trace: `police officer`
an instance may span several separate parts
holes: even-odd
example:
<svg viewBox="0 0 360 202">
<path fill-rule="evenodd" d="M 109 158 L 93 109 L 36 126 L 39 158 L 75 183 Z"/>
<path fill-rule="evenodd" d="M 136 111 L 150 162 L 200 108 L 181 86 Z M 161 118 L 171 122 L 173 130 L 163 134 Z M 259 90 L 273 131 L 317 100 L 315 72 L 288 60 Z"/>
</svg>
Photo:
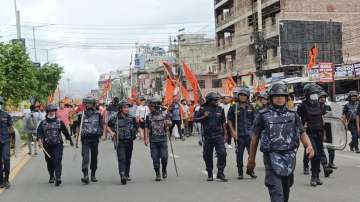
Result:
<svg viewBox="0 0 360 202">
<path fill-rule="evenodd" d="M 214 147 L 217 155 L 217 162 L 218 172 L 216 178 L 224 182 L 228 182 L 224 174 L 224 170 L 226 165 L 226 155 L 227 155 L 224 143 L 227 138 L 225 118 L 225 114 L 224 111 L 218 104 L 220 97 L 219 93 L 211 92 L 206 95 L 206 102 L 201 109 L 200 113 L 200 117 L 196 118 L 198 120 L 202 122 L 203 128 L 204 141 L 203 152 L 203 157 L 206 165 L 206 169 L 208 173 L 207 181 L 213 181 L 213 159 Z"/>
<path fill-rule="evenodd" d="M 255 115 L 255 111 L 254 107 L 250 104 L 249 100 L 250 96 L 250 90 L 247 88 L 241 87 L 238 93 L 238 101 L 229 109 L 228 116 L 229 124 L 232 137 L 237 141 L 236 147 L 236 151 L 238 172 L 238 179 L 244 179 L 243 170 L 243 159 L 245 148 L 249 154 L 250 147 L 251 133 L 253 122 Z M 256 178 L 255 173 L 250 173 L 251 178 Z"/>
<path fill-rule="evenodd" d="M 259 94 L 257 98 L 258 99 L 256 104 L 255 107 L 256 112 L 258 112 L 263 109 L 267 107 L 268 105 L 268 96 L 266 92 L 263 92 Z"/>
<path fill-rule="evenodd" d="M 321 87 L 314 83 L 311 83 L 304 86 L 305 101 L 298 107 L 297 111 L 302 120 L 302 121 L 305 126 L 307 134 L 308 134 L 312 144 L 315 151 L 315 155 L 313 159 L 311 159 L 311 178 L 310 185 L 313 186 L 321 185 L 323 184 L 319 177 L 321 160 L 323 149 L 323 137 L 324 133 L 323 132 L 324 128 L 323 113 L 319 103 L 319 95 L 321 91 Z M 325 171 L 331 174 L 332 170 L 329 169 Z"/>
<path fill-rule="evenodd" d="M 95 109 L 96 101 L 93 97 L 87 97 L 83 99 L 83 103 L 85 106 L 85 111 L 79 116 L 78 120 L 81 120 L 78 125 L 77 132 L 81 137 L 82 147 L 82 155 L 83 159 L 82 162 L 82 166 L 83 178 L 80 180 L 85 184 L 89 184 L 89 177 L 88 173 L 89 167 L 89 161 L 90 163 L 91 177 L 91 182 L 97 182 L 96 174 L 97 166 L 98 149 L 99 139 L 102 135 L 104 126 L 103 125 L 103 120 L 101 114 Z M 82 127 L 80 135 L 80 125 Z M 84 115 L 83 120 L 82 115 Z M 91 163 L 90 161 L 91 156 Z"/>
<path fill-rule="evenodd" d="M 305 132 L 299 116 L 294 112 L 287 109 L 286 102 L 288 95 L 287 87 L 283 84 L 275 84 L 269 89 L 270 102 L 270 106 L 260 111 L 259 115 L 255 118 L 253 130 L 254 133 L 252 137 L 249 158 L 247 168 L 249 173 L 253 172 L 255 165 L 255 160 L 259 139 L 261 139 L 261 144 L 260 149 L 263 153 L 263 159 L 266 171 L 265 174 L 265 184 L 268 188 L 270 196 L 272 202 L 286 202 L 289 200 L 290 188 L 294 182 L 294 172 L 296 161 L 296 154 L 299 143 L 299 138 L 305 146 L 310 159 L 313 155 L 313 150 L 308 137 Z"/>
<path fill-rule="evenodd" d="M 358 139 L 359 137 L 357 125 L 356 121 L 357 111 L 360 106 L 358 99 L 358 92 L 354 91 L 350 91 L 348 95 L 348 102 L 343 108 L 343 115 L 342 117 L 345 122 L 347 125 L 349 131 L 351 132 L 352 140 L 349 145 L 350 146 L 350 150 L 357 153 L 360 153 L 358 144 Z"/>
<path fill-rule="evenodd" d="M 167 178 L 168 149 L 167 138 L 167 131 L 166 129 L 172 125 L 170 118 L 166 111 L 163 111 L 161 105 L 161 99 L 155 97 L 149 100 L 149 105 L 150 113 L 147 115 L 145 123 L 145 132 L 144 143 L 146 147 L 150 143 L 150 147 L 151 157 L 153 161 L 153 165 L 155 172 L 156 176 L 155 181 L 161 181 L 160 170 L 160 164 L 161 162 L 162 174 L 162 178 L 165 179 Z"/>
<path fill-rule="evenodd" d="M 45 120 L 41 121 L 38 127 L 37 132 L 37 136 L 39 147 L 43 148 L 48 170 L 50 176 L 49 179 L 49 183 L 51 184 L 55 182 L 55 185 L 58 186 L 61 184 L 62 163 L 63 149 L 63 139 L 61 133 L 64 134 L 65 138 L 69 141 L 71 146 L 74 145 L 68 130 L 65 125 L 61 120 L 56 117 L 57 106 L 53 104 L 49 104 L 46 109 L 46 116 Z"/>
<path fill-rule="evenodd" d="M 9 179 L 10 169 L 10 133 L 13 132 L 13 124 L 11 116 L 2 109 L 2 107 L 4 103 L 4 99 L 0 95 L 0 188 L 4 188 L 9 189 L 10 187 Z"/>
<path fill-rule="evenodd" d="M 129 114 L 129 108 L 130 104 L 126 101 L 122 101 L 119 105 L 119 111 L 116 116 L 109 120 L 108 125 L 108 131 L 112 136 L 117 145 L 116 148 L 118 160 L 118 166 L 121 182 L 124 186 L 130 179 L 130 170 L 131 160 L 133 149 L 133 142 L 136 138 L 136 134 L 138 127 L 136 122 L 136 118 L 130 115 Z"/>
</svg>

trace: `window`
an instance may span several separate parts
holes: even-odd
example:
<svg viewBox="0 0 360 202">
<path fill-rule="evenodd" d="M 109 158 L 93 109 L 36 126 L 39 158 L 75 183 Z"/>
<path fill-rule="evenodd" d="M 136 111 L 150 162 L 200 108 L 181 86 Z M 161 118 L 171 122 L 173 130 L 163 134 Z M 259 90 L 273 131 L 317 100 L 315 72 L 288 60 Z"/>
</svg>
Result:
<svg viewBox="0 0 360 202">
<path fill-rule="evenodd" d="M 205 89 L 205 80 L 198 80 L 198 81 L 200 88 Z"/>
<path fill-rule="evenodd" d="M 219 79 L 213 79 L 212 82 L 212 88 L 221 88 L 222 87 L 221 82 L 221 80 Z"/>
<path fill-rule="evenodd" d="M 277 47 L 275 47 L 271 50 L 273 50 L 273 57 L 277 57 L 278 56 Z"/>
<path fill-rule="evenodd" d="M 276 18 L 277 17 L 273 16 L 272 15 L 271 20 L 272 25 L 275 25 L 276 23 Z"/>
</svg>

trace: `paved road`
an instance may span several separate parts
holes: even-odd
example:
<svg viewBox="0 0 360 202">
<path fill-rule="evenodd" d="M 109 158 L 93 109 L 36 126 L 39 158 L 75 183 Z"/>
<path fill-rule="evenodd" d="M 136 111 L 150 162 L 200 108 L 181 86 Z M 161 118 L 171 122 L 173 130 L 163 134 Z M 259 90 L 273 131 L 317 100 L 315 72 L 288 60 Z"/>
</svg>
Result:
<svg viewBox="0 0 360 202">
<path fill-rule="evenodd" d="M 175 146 L 177 159 L 181 177 L 176 177 L 171 161 L 169 169 L 169 177 L 166 181 L 158 183 L 154 181 L 154 174 L 148 149 L 138 142 L 135 144 L 132 168 L 132 175 L 133 181 L 126 186 L 120 185 L 115 154 L 109 141 L 101 143 L 98 177 L 100 181 L 86 186 L 81 184 L 80 179 L 81 175 L 80 168 L 80 152 L 74 162 L 74 148 L 65 147 L 63 166 L 63 185 L 57 188 L 47 183 L 48 177 L 43 156 L 34 157 L 12 182 L 12 188 L 0 194 L 0 202 L 20 201 L 25 202 L 96 202 L 104 201 L 109 202 L 113 201 L 130 202 L 192 202 L 203 201 L 207 202 L 234 201 L 264 202 L 269 201 L 268 192 L 264 185 L 264 170 L 261 159 L 261 155 L 258 155 L 256 172 L 260 177 L 256 180 L 247 179 L 240 181 L 236 179 L 236 171 L 234 150 L 228 150 L 228 165 L 226 169 L 226 174 L 229 179 L 229 183 L 215 182 L 207 183 L 201 153 L 201 148 L 196 145 L 196 139 L 192 138 L 184 142 L 177 141 Z M 360 194 L 359 190 L 360 184 L 360 156 L 347 151 L 337 153 L 336 162 L 339 168 L 331 178 L 323 179 L 324 185 L 313 189 L 308 185 L 310 177 L 301 175 L 302 168 L 301 155 L 299 155 L 295 179 L 295 185 L 292 190 L 291 201 L 299 201 L 317 202 L 321 201 L 332 202 L 337 202 L 341 201 L 352 202 L 360 201 Z"/>
</svg>

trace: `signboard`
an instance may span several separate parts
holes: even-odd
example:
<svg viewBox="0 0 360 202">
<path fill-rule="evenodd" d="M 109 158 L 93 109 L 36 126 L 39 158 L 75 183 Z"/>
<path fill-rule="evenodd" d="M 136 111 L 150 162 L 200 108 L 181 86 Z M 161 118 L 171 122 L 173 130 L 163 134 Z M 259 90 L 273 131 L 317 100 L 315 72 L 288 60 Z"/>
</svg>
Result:
<svg viewBox="0 0 360 202">
<path fill-rule="evenodd" d="M 308 69 L 308 73 L 309 81 L 318 81 L 319 79 L 319 66 L 315 66 L 315 67 L 309 70 Z"/>
<path fill-rule="evenodd" d="M 280 72 L 278 73 L 272 73 L 271 77 L 271 81 L 273 82 L 278 81 L 285 78 L 284 73 L 285 72 Z"/>
<path fill-rule="evenodd" d="M 354 65 L 352 64 L 348 65 L 346 65 L 340 66 L 342 65 L 335 66 L 335 78 L 346 78 L 353 77 L 354 75 Z"/>
<path fill-rule="evenodd" d="M 325 83 L 329 82 L 333 82 L 333 64 L 331 63 L 319 63 L 319 82 Z"/>
<path fill-rule="evenodd" d="M 355 77 L 360 77 L 360 63 L 356 63 L 358 64 L 354 64 L 354 73 Z"/>
</svg>

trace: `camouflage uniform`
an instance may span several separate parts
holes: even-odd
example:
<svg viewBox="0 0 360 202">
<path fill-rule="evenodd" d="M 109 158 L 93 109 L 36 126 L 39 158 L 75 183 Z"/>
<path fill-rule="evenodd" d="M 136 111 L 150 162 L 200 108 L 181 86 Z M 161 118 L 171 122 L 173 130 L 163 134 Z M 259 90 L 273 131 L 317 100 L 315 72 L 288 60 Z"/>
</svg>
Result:
<svg viewBox="0 0 360 202">
<path fill-rule="evenodd" d="M 270 106 L 269 108 L 261 110 L 254 121 L 254 133 L 259 135 L 261 139 L 261 145 L 260 149 L 263 153 L 263 158 L 266 171 L 265 184 L 268 188 L 272 202 L 288 201 L 289 197 L 290 189 L 294 181 L 294 177 L 293 173 L 295 168 L 297 147 L 299 146 L 299 135 L 304 132 L 304 129 L 299 116 L 294 112 L 289 110 L 285 107 L 281 108 L 277 108 Z"/>
</svg>

